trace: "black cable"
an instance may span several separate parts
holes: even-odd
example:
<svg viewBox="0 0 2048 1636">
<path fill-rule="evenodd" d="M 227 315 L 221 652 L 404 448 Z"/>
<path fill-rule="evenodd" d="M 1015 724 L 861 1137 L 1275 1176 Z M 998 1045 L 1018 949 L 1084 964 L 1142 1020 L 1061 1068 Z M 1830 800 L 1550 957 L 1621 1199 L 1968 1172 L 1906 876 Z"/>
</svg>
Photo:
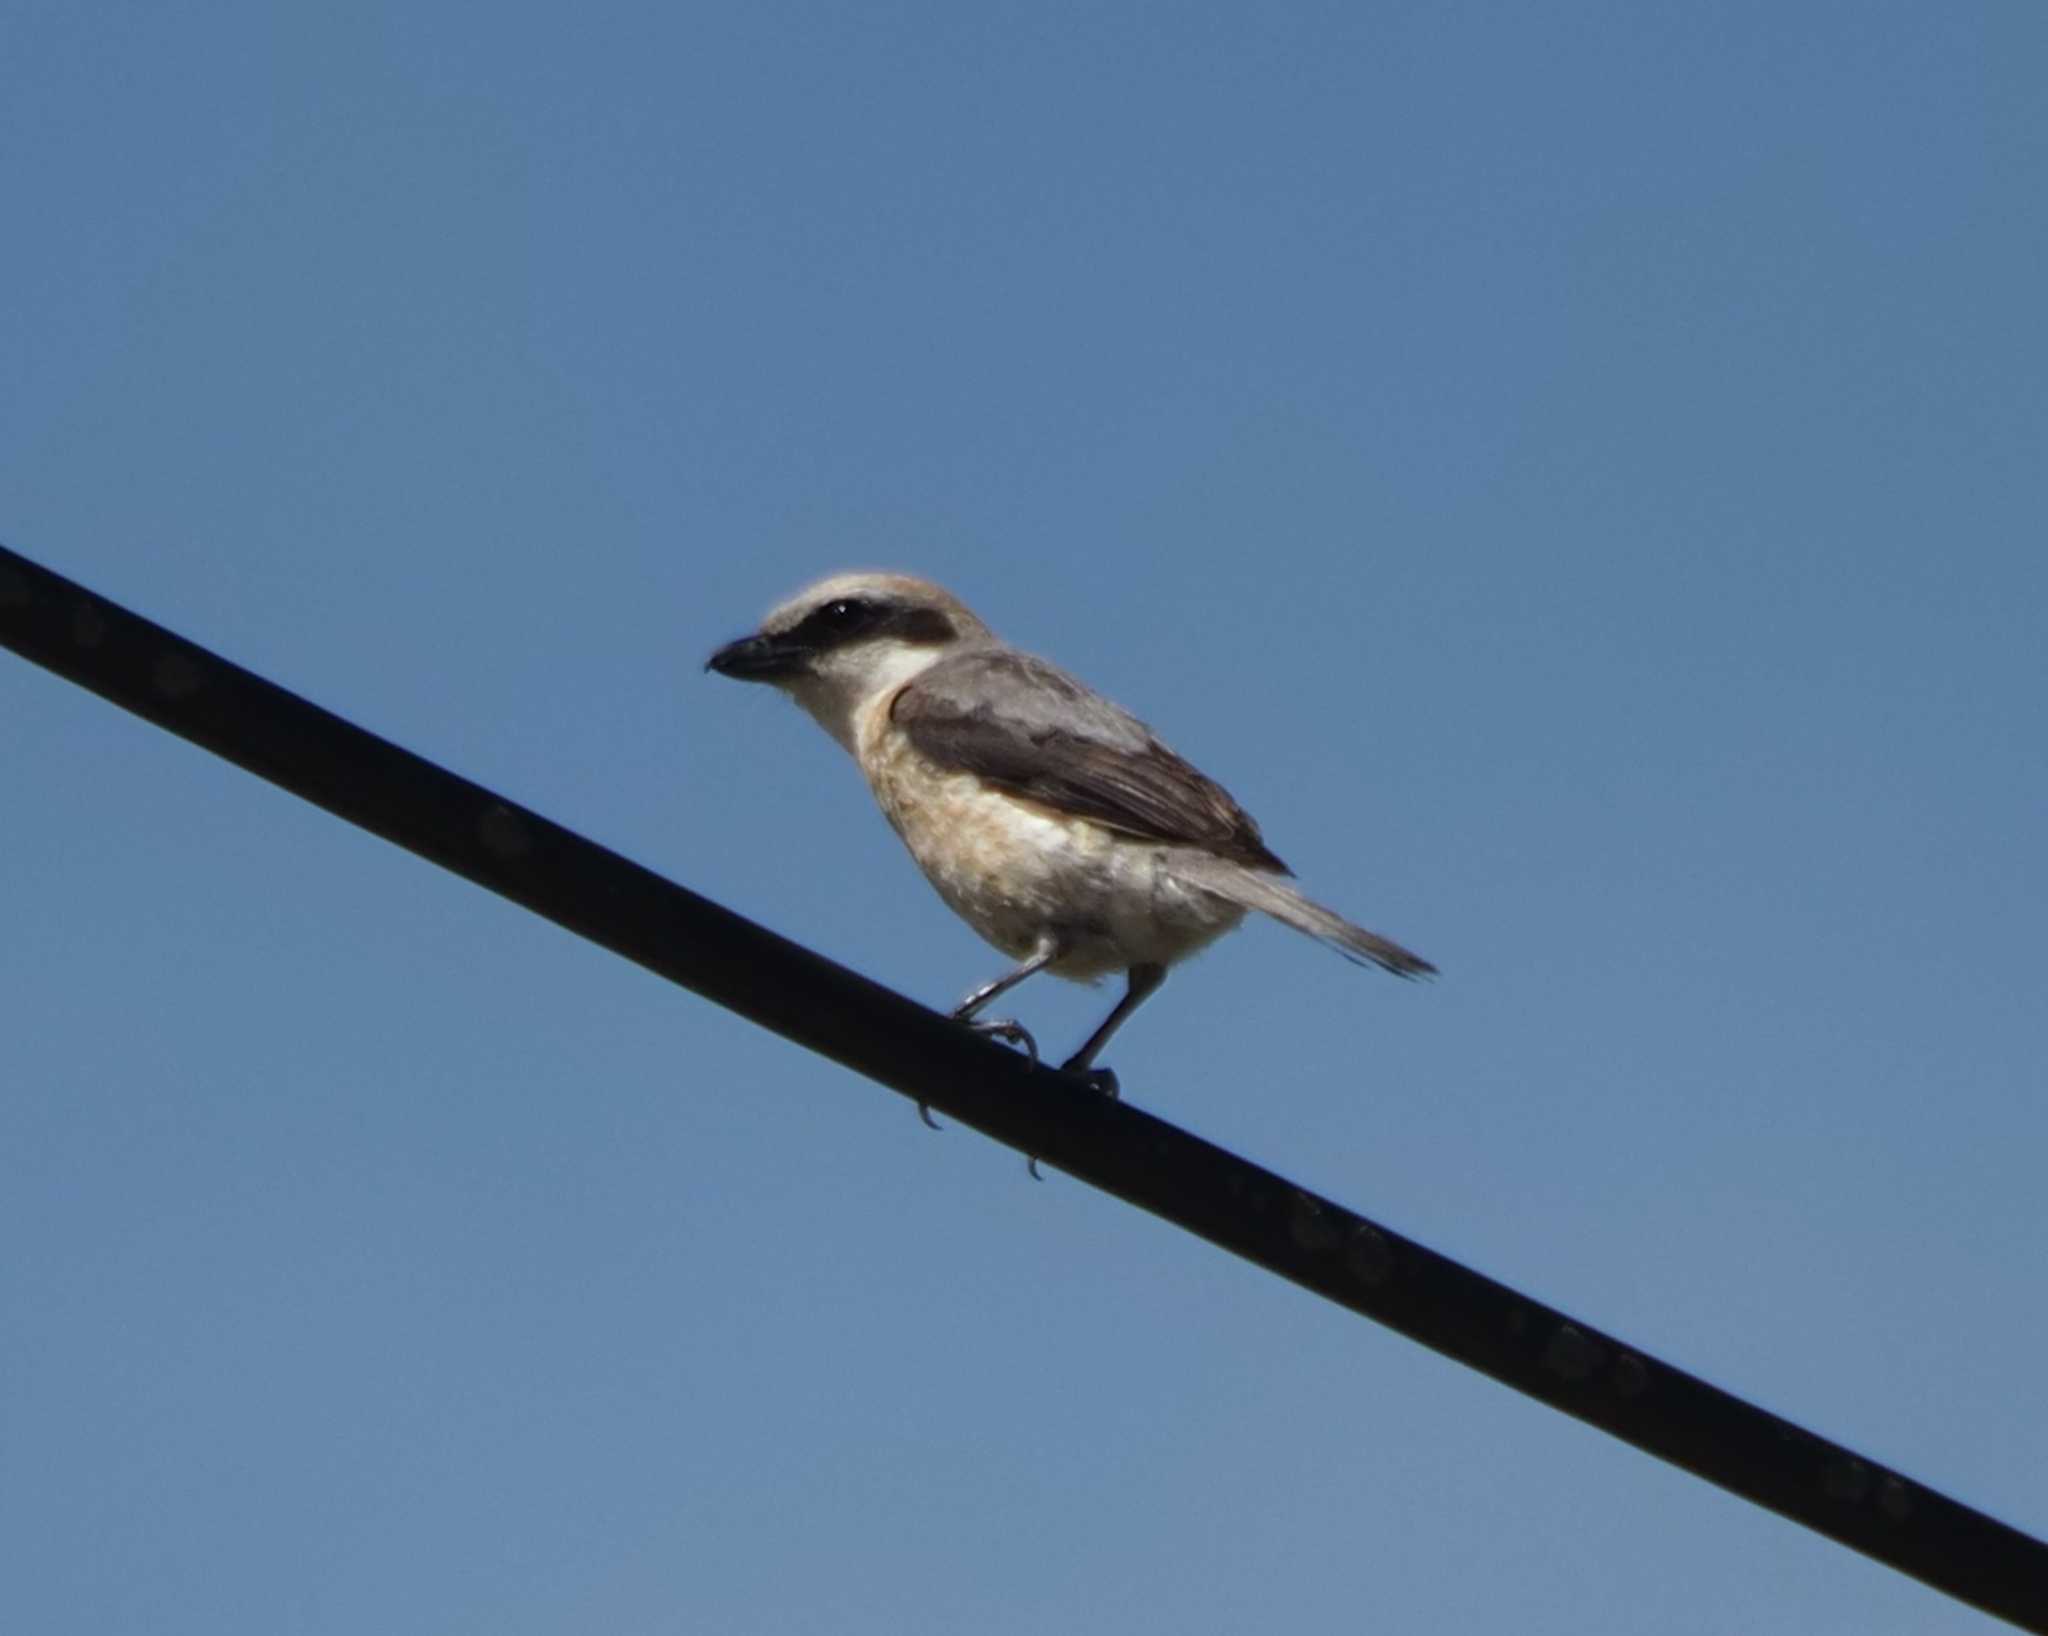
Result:
<svg viewBox="0 0 2048 1636">
<path fill-rule="evenodd" d="M 121 706 L 791 1039 L 1546 1403 L 2022 1628 L 2048 1634 L 2048 1545 L 1623 1344 L 1142 1111 L 1107 1100 L 480 787 L 401 749 L 0 547 L 0 643 Z"/>
</svg>

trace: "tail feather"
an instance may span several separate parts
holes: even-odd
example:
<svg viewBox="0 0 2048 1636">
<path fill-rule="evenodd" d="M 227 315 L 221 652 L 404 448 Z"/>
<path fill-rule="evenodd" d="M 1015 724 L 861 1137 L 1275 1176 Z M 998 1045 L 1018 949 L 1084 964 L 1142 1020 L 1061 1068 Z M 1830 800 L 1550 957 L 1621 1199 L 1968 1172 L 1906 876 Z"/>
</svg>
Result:
<svg viewBox="0 0 2048 1636">
<path fill-rule="evenodd" d="M 1210 854 L 1196 853 L 1175 857 L 1174 870 L 1190 883 L 1247 909 L 1262 912 L 1325 944 L 1356 963 L 1373 965 L 1405 979 L 1434 974 L 1438 968 L 1397 943 L 1354 924 L 1305 896 L 1282 877 L 1250 868 Z"/>
</svg>

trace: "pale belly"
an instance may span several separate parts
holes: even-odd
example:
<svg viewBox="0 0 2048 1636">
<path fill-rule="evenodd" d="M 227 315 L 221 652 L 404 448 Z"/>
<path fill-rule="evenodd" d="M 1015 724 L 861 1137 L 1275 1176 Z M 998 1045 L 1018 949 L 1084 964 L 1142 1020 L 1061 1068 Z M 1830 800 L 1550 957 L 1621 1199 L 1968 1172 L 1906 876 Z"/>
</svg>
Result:
<svg viewBox="0 0 2048 1636">
<path fill-rule="evenodd" d="M 939 894 L 979 935 L 1015 959 L 1030 953 L 1050 931 L 1067 951 L 1046 969 L 1082 981 L 1144 963 L 1171 965 L 1241 922 L 1244 910 L 1176 878 L 1171 849 L 1029 804 L 995 791 L 970 774 L 940 772 L 895 734 L 882 732 L 885 705 L 860 724 L 857 756 L 884 813 Z"/>
</svg>

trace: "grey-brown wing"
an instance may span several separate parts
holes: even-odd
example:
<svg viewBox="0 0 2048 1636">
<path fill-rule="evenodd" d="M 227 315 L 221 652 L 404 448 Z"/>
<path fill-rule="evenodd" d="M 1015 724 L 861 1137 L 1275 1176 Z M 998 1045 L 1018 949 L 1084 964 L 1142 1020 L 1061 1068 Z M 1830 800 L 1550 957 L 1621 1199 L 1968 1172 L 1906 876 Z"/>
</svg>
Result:
<svg viewBox="0 0 2048 1636">
<path fill-rule="evenodd" d="M 931 667 L 898 694 L 891 715 L 921 754 L 947 770 L 966 772 L 1021 798 L 1151 840 L 1200 846 L 1254 868 L 1291 873 L 1264 843 L 1256 824 L 1224 789 L 1158 741 L 1143 723 L 1048 662 L 1010 649 L 959 652 Z"/>
</svg>

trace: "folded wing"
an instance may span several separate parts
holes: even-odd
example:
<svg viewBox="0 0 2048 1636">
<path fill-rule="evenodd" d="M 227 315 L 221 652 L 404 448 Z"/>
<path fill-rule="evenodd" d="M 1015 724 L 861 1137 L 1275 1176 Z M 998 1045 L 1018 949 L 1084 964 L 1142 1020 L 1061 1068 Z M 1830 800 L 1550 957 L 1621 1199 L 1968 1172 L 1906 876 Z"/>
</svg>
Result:
<svg viewBox="0 0 2048 1636">
<path fill-rule="evenodd" d="M 969 773 L 1021 799 L 1147 840 L 1198 847 L 1248 867 L 1284 875 L 1292 871 L 1265 846 L 1257 825 L 1224 789 L 1161 743 L 1143 723 L 1045 660 L 1007 649 L 966 650 L 933 665 L 897 694 L 890 714 L 920 753 L 945 770 Z"/>
</svg>

